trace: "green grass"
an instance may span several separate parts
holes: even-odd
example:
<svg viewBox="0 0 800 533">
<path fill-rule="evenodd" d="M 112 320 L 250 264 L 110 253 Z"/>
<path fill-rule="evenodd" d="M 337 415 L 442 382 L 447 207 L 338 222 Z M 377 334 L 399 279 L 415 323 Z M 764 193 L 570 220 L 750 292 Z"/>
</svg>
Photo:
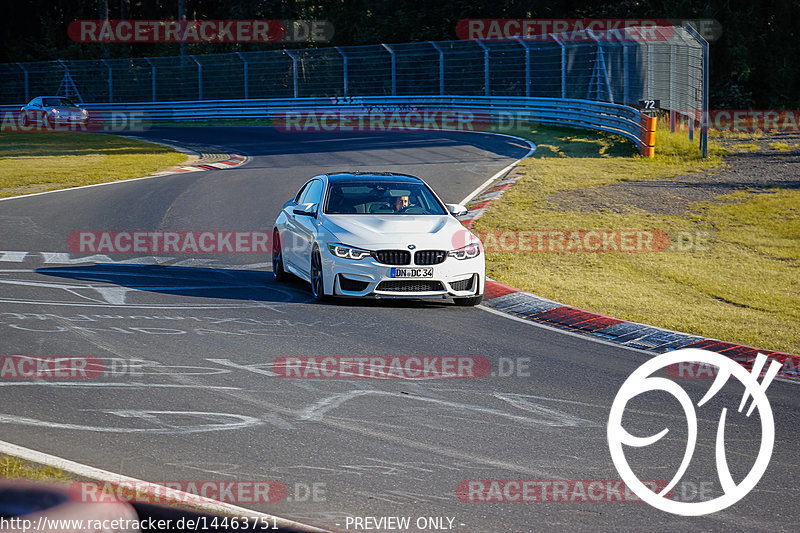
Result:
<svg viewBox="0 0 800 533">
<path fill-rule="evenodd" d="M 182 163 L 188 157 L 170 148 L 123 137 L 93 133 L 61 132 L 14 132 L 0 134 L 0 197 L 4 197 L 140 177 Z"/>
<path fill-rule="evenodd" d="M 478 231 L 497 229 L 523 230 L 540 229 L 644 229 L 665 231 L 674 239 L 680 235 L 703 238 L 703 245 L 681 250 L 675 243 L 662 253 L 487 253 L 487 275 L 502 282 L 569 305 L 625 319 L 769 349 L 800 352 L 800 338 L 797 334 L 800 305 L 800 191 L 779 189 L 763 192 L 739 192 L 694 206 L 686 215 L 661 215 L 640 209 L 588 211 L 558 207 L 548 199 L 553 193 L 638 180 L 654 180 L 700 171 L 714 171 L 726 152 L 712 141 L 708 160 L 700 158 L 697 142 L 690 143 L 684 134 L 669 134 L 664 127 L 659 129 L 654 159 L 633 155 L 630 143 L 615 136 L 544 127 L 531 131 L 529 136 L 539 147 L 534 155 L 518 166 L 524 177 L 474 225 Z"/>
<path fill-rule="evenodd" d="M 774 142 L 768 144 L 772 149 L 782 151 L 790 151 L 796 148 L 798 148 L 799 144 L 795 144 L 791 145 L 787 143 L 781 142 Z"/>
<path fill-rule="evenodd" d="M 764 132 L 760 130 L 750 132 L 744 131 L 720 130 L 709 129 L 708 133 L 709 139 L 758 139 L 764 136 Z M 699 136 L 699 132 L 695 131 L 695 135 Z"/>
<path fill-rule="evenodd" d="M 69 474 L 59 469 L 49 466 L 41 465 L 27 462 L 21 459 L 3 454 L 0 454 L 0 478 L 15 480 L 48 481 L 71 481 L 75 478 Z"/>
<path fill-rule="evenodd" d="M 726 150 L 733 152 L 755 152 L 760 151 L 761 147 L 759 145 L 751 143 L 747 143 L 743 144 L 730 144 L 726 146 Z"/>
</svg>

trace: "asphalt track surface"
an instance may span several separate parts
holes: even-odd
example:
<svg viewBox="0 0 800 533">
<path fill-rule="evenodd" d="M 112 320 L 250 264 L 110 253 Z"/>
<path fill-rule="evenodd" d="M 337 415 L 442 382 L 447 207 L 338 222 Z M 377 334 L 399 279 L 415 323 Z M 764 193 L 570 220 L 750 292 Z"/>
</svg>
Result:
<svg viewBox="0 0 800 533">
<path fill-rule="evenodd" d="M 413 532 L 418 517 L 450 517 L 453 530 L 464 532 L 702 530 L 796 530 L 798 523 L 799 388 L 792 383 L 774 382 L 767 391 L 775 417 L 776 440 L 769 469 L 753 491 L 731 507 L 705 517 L 682 517 L 662 512 L 642 502 L 581 502 L 579 494 L 567 502 L 463 502 L 455 489 L 466 480 L 620 480 L 609 453 L 605 430 L 610 408 L 621 383 L 650 355 L 547 329 L 478 308 L 458 308 L 447 302 L 371 302 L 313 303 L 306 284 L 272 282 L 268 257 L 244 254 L 196 258 L 177 256 L 159 266 L 145 256 L 113 255 L 113 264 L 88 262 L 67 255 L 66 235 L 76 230 L 269 230 L 281 204 L 313 173 L 340 170 L 390 170 L 421 175 L 449 202 L 459 201 L 490 176 L 527 152 L 527 145 L 504 137 L 459 133 L 357 134 L 285 134 L 262 128 L 151 129 L 149 138 L 224 145 L 249 154 L 253 160 L 236 169 L 183 174 L 0 202 L 0 250 L 31 253 L 0 255 L 0 355 L 77 356 L 146 360 L 142 374 L 110 376 L 84 381 L 0 381 L 0 439 L 103 469 L 154 482 L 173 480 L 275 480 L 288 487 L 288 499 L 272 504 L 237 502 L 246 507 L 342 531 L 348 517 L 410 516 Z M 478 355 L 492 362 L 492 375 L 479 379 L 285 379 L 270 374 L 271 362 L 279 356 Z M 731 381 L 709 405 L 699 408 L 699 448 L 674 498 L 689 502 L 700 487 L 720 495 L 713 446 L 721 407 L 727 406 L 726 458 L 738 482 L 751 468 L 762 436 L 758 418 L 736 413 L 743 388 Z M 630 462 L 642 480 L 668 480 L 678 471 L 688 427 L 677 401 L 663 392 L 650 392 L 632 402 L 624 420 L 629 432 L 644 437 L 669 427 L 668 436 L 649 448 L 630 452 Z M 697 402 L 711 380 L 685 378 L 679 382 Z M 305 498 L 306 488 L 317 484 L 317 498 Z"/>
</svg>

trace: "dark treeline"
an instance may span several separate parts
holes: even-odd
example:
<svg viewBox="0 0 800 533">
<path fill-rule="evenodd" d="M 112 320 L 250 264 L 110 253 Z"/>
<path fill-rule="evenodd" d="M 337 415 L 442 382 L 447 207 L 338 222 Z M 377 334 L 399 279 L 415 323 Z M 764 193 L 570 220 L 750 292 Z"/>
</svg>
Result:
<svg viewBox="0 0 800 533">
<path fill-rule="evenodd" d="M 800 108 L 800 70 L 797 65 L 800 54 L 800 0 L 716 0 L 712 1 L 664 0 L 650 2 L 642 0 L 587 1 L 581 0 L 522 1 L 518 0 L 440 0 L 433 2 L 414 0 L 142 0 L 12 0 L 6 2 L 0 62 L 140 56 L 179 55 L 180 44 L 117 44 L 75 43 L 68 38 L 67 27 L 74 20 L 103 18 L 99 13 L 107 11 L 109 19 L 177 19 L 181 4 L 188 19 L 321 19 L 331 21 L 335 29 L 333 41 L 318 46 L 367 44 L 456 39 L 456 22 L 466 18 L 527 18 L 542 19 L 565 18 L 715 19 L 721 23 L 723 32 L 720 38 L 711 43 L 711 108 Z M 308 46 L 315 44 L 203 44 L 186 44 L 185 52 L 195 54 Z"/>
</svg>

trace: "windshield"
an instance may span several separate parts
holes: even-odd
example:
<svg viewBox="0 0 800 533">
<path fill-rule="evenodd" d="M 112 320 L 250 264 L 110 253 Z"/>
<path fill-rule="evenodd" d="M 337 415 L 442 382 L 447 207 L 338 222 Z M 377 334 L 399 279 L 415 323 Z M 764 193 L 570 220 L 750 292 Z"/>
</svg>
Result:
<svg viewBox="0 0 800 533">
<path fill-rule="evenodd" d="M 43 105 L 46 107 L 78 107 L 69 100 L 65 98 L 43 98 Z"/>
<path fill-rule="evenodd" d="M 324 211 L 328 214 L 370 214 L 444 215 L 448 213 L 426 185 L 419 183 L 389 182 L 347 182 L 330 184 Z"/>
</svg>

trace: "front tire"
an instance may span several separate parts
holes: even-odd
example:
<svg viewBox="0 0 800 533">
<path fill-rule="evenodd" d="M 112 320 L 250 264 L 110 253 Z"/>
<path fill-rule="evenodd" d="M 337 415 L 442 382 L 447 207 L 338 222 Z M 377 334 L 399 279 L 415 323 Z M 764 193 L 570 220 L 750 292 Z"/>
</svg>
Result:
<svg viewBox="0 0 800 533">
<path fill-rule="evenodd" d="M 282 246 L 280 238 L 280 234 L 278 230 L 274 229 L 273 234 L 272 259 L 273 277 L 275 281 L 281 282 L 286 281 L 288 276 L 284 268 L 282 250 Z"/>
<path fill-rule="evenodd" d="M 328 299 L 324 292 L 324 281 L 321 257 L 318 247 L 315 246 L 312 252 L 311 261 L 310 275 L 312 294 L 315 300 L 320 302 Z"/>
<path fill-rule="evenodd" d="M 453 300 L 455 305 L 460 306 L 475 306 L 479 305 L 482 301 L 484 295 L 479 295 L 479 296 L 463 298 L 454 298 Z"/>
</svg>

